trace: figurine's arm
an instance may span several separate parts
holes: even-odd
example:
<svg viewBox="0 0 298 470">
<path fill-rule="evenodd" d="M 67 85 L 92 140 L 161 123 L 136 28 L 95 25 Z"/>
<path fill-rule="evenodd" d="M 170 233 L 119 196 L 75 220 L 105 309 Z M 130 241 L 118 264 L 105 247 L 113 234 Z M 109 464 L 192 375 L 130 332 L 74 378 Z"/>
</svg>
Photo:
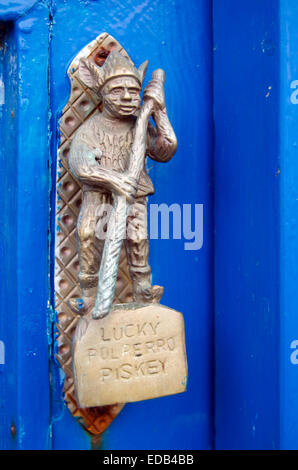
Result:
<svg viewBox="0 0 298 470">
<path fill-rule="evenodd" d="M 154 160 L 161 162 L 166 162 L 170 160 L 176 152 L 177 146 L 177 140 L 174 131 L 168 118 L 167 112 L 165 104 L 164 89 L 161 83 L 162 82 L 152 79 L 144 90 L 143 100 L 152 98 L 155 102 L 155 109 L 152 116 L 157 128 L 149 124 L 148 129 L 148 155 Z"/>
<path fill-rule="evenodd" d="M 156 129 L 153 125 L 148 125 L 148 153 L 151 158 L 156 161 L 162 162 L 166 162 L 170 160 L 176 152 L 177 146 L 177 140 L 175 134 L 171 125 L 168 118 L 166 110 L 159 110 L 153 114 L 153 119 L 156 125 Z"/>
<path fill-rule="evenodd" d="M 80 182 L 100 187 L 104 189 L 120 195 L 125 196 L 130 200 L 135 193 L 137 188 L 137 182 L 132 178 L 125 174 L 120 174 L 112 170 L 100 167 L 99 161 L 101 153 L 99 149 L 92 149 L 83 142 L 76 141 L 76 137 L 71 146 L 69 161 L 69 165 L 71 170 L 74 175 Z"/>
</svg>

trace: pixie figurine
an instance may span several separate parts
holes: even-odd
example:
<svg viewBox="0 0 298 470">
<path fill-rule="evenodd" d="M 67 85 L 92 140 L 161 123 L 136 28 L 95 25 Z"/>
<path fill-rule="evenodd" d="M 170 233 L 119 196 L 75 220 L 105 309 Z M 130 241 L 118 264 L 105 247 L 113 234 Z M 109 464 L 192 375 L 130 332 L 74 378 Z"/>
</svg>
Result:
<svg viewBox="0 0 298 470">
<path fill-rule="evenodd" d="M 135 133 L 135 126 L 141 103 L 140 94 L 148 62 L 144 62 L 137 70 L 130 60 L 117 51 L 112 51 L 101 68 L 87 59 L 81 59 L 79 69 L 80 80 L 94 92 L 101 96 L 103 107 L 101 112 L 88 119 L 76 132 L 70 148 L 69 166 L 73 174 L 82 183 L 83 199 L 77 226 L 80 265 L 79 278 L 82 291 L 82 299 L 70 299 L 71 308 L 77 313 L 84 314 L 94 305 L 98 283 L 98 276 L 105 240 L 106 226 L 109 222 L 106 207 L 112 205 L 115 195 L 125 196 L 131 208 L 127 220 L 127 234 L 124 240 L 130 275 L 133 285 L 133 296 L 134 302 L 143 304 L 159 302 L 163 293 L 163 286 L 151 286 L 151 271 L 148 263 L 149 247 L 147 224 L 147 196 L 154 193 L 153 185 L 144 166 L 138 181 L 127 173 L 127 168 Z M 177 147 L 177 141 L 166 111 L 163 85 L 161 81 L 152 79 L 145 88 L 143 95 L 143 104 L 147 100 L 154 100 L 154 107 L 152 115 L 156 127 L 150 123 L 146 130 L 146 155 L 157 162 L 168 162 L 173 156 Z"/>
</svg>

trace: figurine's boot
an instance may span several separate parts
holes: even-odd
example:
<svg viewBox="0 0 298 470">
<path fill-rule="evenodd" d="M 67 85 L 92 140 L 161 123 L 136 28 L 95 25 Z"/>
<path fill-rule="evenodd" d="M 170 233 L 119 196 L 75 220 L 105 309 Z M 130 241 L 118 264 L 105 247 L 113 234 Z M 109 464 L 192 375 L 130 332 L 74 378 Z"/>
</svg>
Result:
<svg viewBox="0 0 298 470">
<path fill-rule="evenodd" d="M 154 303 L 159 303 L 163 294 L 164 288 L 161 286 L 156 285 L 152 286 L 151 283 L 151 271 L 148 265 L 144 267 L 140 267 L 130 266 L 130 273 L 133 284 L 133 296 L 134 302 L 143 304 Z"/>
<path fill-rule="evenodd" d="M 84 315 L 90 311 L 94 306 L 96 298 L 97 287 L 94 288 L 88 289 L 83 289 L 83 293 L 82 297 L 78 298 L 73 298 L 69 299 L 67 303 L 73 312 L 80 315 Z"/>
<path fill-rule="evenodd" d="M 151 286 L 151 271 L 148 263 L 149 251 L 149 246 L 147 220 L 147 197 L 137 197 L 130 208 L 130 212 L 128 217 L 127 232 L 127 236 L 125 242 L 126 251 L 130 274 L 133 284 L 133 296 L 134 302 L 147 304 L 159 302 L 163 294 L 164 288 L 160 286 Z"/>
</svg>

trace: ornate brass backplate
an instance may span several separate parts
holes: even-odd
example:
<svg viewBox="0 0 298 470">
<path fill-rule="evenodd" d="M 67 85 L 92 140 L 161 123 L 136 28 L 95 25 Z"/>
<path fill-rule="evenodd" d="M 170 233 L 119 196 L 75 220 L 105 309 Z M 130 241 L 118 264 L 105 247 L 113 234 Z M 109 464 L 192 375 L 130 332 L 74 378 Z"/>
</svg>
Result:
<svg viewBox="0 0 298 470">
<path fill-rule="evenodd" d="M 83 49 L 75 58 L 68 70 L 71 86 L 70 97 L 60 120 L 60 139 L 57 174 L 56 229 L 56 309 L 58 320 L 58 359 L 65 373 L 65 400 L 70 410 L 92 435 L 101 434 L 123 407 L 123 403 L 148 399 L 184 392 L 187 378 L 187 366 L 184 333 L 184 322 L 182 314 L 159 304 L 164 287 L 151 285 L 151 269 L 149 265 L 149 244 L 147 224 L 147 197 L 155 191 L 145 166 L 147 156 L 158 162 L 167 162 L 174 156 L 177 146 L 177 140 L 166 110 L 164 90 L 165 72 L 161 69 L 155 70 L 140 99 L 148 61 L 136 68 L 121 46 L 109 34 L 103 34 Z M 156 126 L 149 122 L 151 115 Z"/>
<path fill-rule="evenodd" d="M 92 60 L 98 65 L 102 65 L 111 50 L 116 50 L 127 57 L 127 53 L 115 39 L 107 33 L 103 33 L 81 50 L 71 63 L 67 71 L 71 86 L 70 95 L 59 122 L 59 129 L 60 137 L 57 162 L 57 176 L 55 250 L 55 309 L 58 321 L 57 325 L 58 333 L 58 351 L 57 358 L 65 374 L 64 387 L 65 401 L 70 411 L 90 434 L 95 435 L 101 434 L 122 409 L 124 404 L 116 404 L 112 406 L 97 407 L 81 409 L 77 405 L 74 393 L 71 347 L 74 332 L 80 317 L 73 312 L 67 304 L 69 298 L 80 297 L 80 289 L 78 279 L 78 270 L 79 266 L 76 237 L 76 224 L 82 200 L 81 186 L 69 170 L 68 163 L 68 158 L 71 142 L 75 132 L 84 122 L 99 111 L 101 104 L 99 97 L 83 85 L 78 76 L 78 63 L 81 58 L 88 58 Z M 122 247 L 114 303 L 126 303 L 132 301 L 132 284 L 129 275 L 125 251 Z"/>
</svg>

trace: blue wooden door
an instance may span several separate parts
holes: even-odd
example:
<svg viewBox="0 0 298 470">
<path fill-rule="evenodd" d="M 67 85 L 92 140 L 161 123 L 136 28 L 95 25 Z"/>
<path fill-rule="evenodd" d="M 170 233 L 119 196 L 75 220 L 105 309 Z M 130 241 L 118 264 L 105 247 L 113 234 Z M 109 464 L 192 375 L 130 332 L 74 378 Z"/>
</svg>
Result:
<svg viewBox="0 0 298 470">
<path fill-rule="evenodd" d="M 1 5 L 2 30 L 1 69 L 3 86 L 1 163 L 2 189 L 1 275 L 2 279 L 0 338 L 5 348 L 5 364 L 0 372 L 2 420 L 0 431 L 2 448 L 35 449 L 90 449 L 91 439 L 65 405 L 63 397 L 63 374 L 56 359 L 53 267 L 54 259 L 55 170 L 56 166 L 58 121 L 69 94 L 69 84 L 66 72 L 71 61 L 82 48 L 103 31 L 115 36 L 137 65 L 149 58 L 148 80 L 155 68 L 163 67 L 167 72 L 166 89 L 168 112 L 178 138 L 179 148 L 172 162 L 166 165 L 155 165 L 151 173 L 157 191 L 149 203 L 189 205 L 194 218 L 195 205 L 204 205 L 204 226 L 198 228 L 205 241 L 193 247 L 188 232 L 179 240 L 150 240 L 150 259 L 154 280 L 166 286 L 163 303 L 183 312 L 185 318 L 189 376 L 188 390 L 185 394 L 126 405 L 104 434 L 101 445 L 104 449 L 210 449 L 212 445 L 212 291 L 211 174 L 212 124 L 212 67 L 211 6 L 208 0 L 186 2 L 114 0 L 82 2 L 77 0 L 36 1 Z"/>
<path fill-rule="evenodd" d="M 108 449 L 297 449 L 298 410 L 297 405 L 298 338 L 297 295 L 298 269 L 298 180 L 296 118 L 298 100 L 297 49 L 297 2 L 293 0 L 254 0 L 247 2 L 232 0 L 87 0 L 5 0 L 0 2 L 0 392 L 0 449 L 89 449 L 96 444 L 65 405 L 63 394 L 64 375 L 56 359 L 57 345 L 54 287 L 54 246 L 56 199 L 56 175 L 58 122 L 69 95 L 68 66 L 79 50 L 104 31 L 115 37 L 137 65 L 149 58 L 148 79 L 154 69 L 161 67 L 166 70 L 166 92 L 168 113 L 178 138 L 178 150 L 172 161 L 166 165 L 154 164 L 151 173 L 156 190 L 149 203 L 190 208 L 193 223 L 196 207 L 203 207 L 203 223 L 185 227 L 180 240 L 172 233 L 169 239 L 150 239 L 150 258 L 154 282 L 165 285 L 164 304 L 183 312 L 185 319 L 189 380 L 186 394 L 128 404 L 107 429 L 97 447 Z M 188 235 L 197 232 L 200 236 L 197 245 Z"/>
</svg>

